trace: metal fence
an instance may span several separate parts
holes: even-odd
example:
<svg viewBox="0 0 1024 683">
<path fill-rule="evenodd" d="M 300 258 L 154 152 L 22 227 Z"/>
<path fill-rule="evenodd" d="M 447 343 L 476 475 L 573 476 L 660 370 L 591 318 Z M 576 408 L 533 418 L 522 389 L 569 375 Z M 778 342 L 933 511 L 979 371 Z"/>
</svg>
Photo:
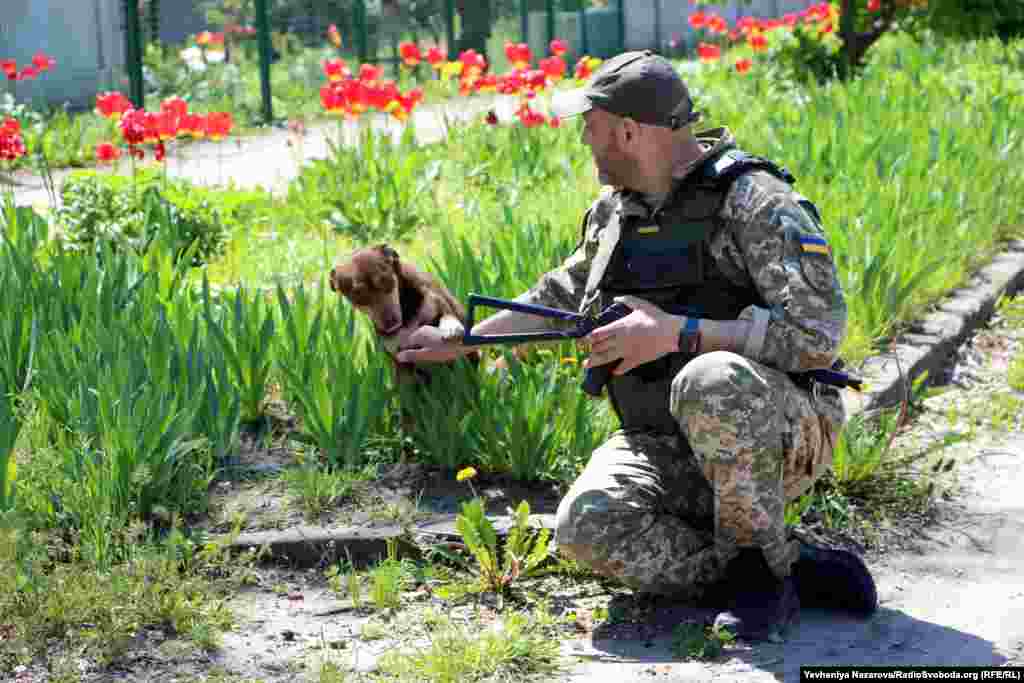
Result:
<svg viewBox="0 0 1024 683">
<path fill-rule="evenodd" d="M 257 121 L 273 122 L 293 92 L 307 94 L 322 84 L 321 62 L 326 54 L 342 58 L 352 64 L 381 64 L 397 78 L 402 60 L 399 47 L 404 41 L 440 48 L 448 59 L 456 59 L 464 50 L 473 49 L 484 55 L 493 71 L 502 72 L 508 67 L 504 51 L 506 41 L 528 43 L 535 54 L 546 54 L 551 40 L 557 37 L 569 44 L 569 60 L 586 54 L 607 58 L 626 44 L 621 0 L 124 0 L 126 70 L 130 82 L 129 97 L 138 106 L 144 106 L 146 98 L 183 90 L 190 78 L 197 83 L 208 66 L 233 64 L 246 73 L 237 75 L 233 84 L 225 83 L 213 94 L 231 98 L 236 109 L 248 110 Z"/>
</svg>

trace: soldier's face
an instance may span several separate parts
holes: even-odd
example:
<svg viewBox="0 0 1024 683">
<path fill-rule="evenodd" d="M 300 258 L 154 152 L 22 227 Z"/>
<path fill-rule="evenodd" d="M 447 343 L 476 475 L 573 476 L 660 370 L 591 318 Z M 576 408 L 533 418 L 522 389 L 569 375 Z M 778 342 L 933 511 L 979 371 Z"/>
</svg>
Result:
<svg viewBox="0 0 1024 683">
<path fill-rule="evenodd" d="M 622 120 L 598 109 L 594 109 L 584 113 L 583 143 L 590 148 L 600 183 L 620 187 L 628 187 L 636 165 L 620 143 Z"/>
</svg>

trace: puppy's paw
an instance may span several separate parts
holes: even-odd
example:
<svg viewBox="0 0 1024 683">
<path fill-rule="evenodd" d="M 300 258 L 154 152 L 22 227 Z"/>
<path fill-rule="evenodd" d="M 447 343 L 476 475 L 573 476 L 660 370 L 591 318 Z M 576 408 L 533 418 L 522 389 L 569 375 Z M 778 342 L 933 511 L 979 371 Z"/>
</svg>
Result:
<svg viewBox="0 0 1024 683">
<path fill-rule="evenodd" d="M 446 342 L 459 341 L 464 335 L 465 329 L 461 322 L 453 316 L 449 315 L 445 315 L 440 320 L 438 326 L 441 332 L 443 340 Z"/>
<path fill-rule="evenodd" d="M 395 334 L 388 337 L 383 337 L 379 339 L 382 346 L 387 352 L 393 356 L 397 355 L 403 338 L 399 334 Z"/>
</svg>

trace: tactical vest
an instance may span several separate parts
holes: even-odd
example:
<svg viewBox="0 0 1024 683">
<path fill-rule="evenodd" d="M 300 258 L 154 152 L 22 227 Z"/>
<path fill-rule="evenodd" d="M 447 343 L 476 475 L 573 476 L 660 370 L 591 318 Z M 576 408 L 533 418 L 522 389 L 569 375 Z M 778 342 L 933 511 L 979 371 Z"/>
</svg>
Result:
<svg viewBox="0 0 1024 683">
<path fill-rule="evenodd" d="M 602 308 L 610 304 L 615 296 L 630 294 L 646 299 L 670 313 L 715 320 L 735 320 L 747 306 L 767 307 L 755 288 L 737 286 L 720 271 L 710 253 L 709 241 L 721 224 L 719 213 L 731 183 L 741 174 L 755 170 L 766 170 L 791 185 L 795 179 L 785 170 L 768 161 L 732 148 L 707 159 L 671 195 L 660 209 L 646 216 L 619 213 L 619 239 L 610 256 L 599 284 Z M 670 393 L 672 380 L 693 356 L 685 353 L 672 353 L 621 376 L 613 376 L 608 385 L 610 399 L 624 429 L 637 429 L 670 434 L 677 433 L 679 428 L 670 411 Z"/>
</svg>

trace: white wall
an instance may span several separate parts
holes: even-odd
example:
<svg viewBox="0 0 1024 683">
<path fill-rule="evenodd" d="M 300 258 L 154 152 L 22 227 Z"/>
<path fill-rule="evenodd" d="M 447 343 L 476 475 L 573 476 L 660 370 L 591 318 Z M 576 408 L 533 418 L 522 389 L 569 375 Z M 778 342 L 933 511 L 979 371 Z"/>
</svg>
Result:
<svg viewBox="0 0 1024 683">
<path fill-rule="evenodd" d="M 56 59 L 56 67 L 35 80 L 13 83 L 8 82 L 0 74 L 0 92 L 13 92 L 19 102 L 44 98 L 54 105 L 68 103 L 75 108 L 88 108 L 94 105 L 96 92 L 117 88 L 127 93 L 127 82 L 124 78 L 124 54 L 123 21 L 120 0 L 0 0 L 0 59 L 15 59 L 20 66 L 26 65 L 39 50 Z"/>
</svg>

